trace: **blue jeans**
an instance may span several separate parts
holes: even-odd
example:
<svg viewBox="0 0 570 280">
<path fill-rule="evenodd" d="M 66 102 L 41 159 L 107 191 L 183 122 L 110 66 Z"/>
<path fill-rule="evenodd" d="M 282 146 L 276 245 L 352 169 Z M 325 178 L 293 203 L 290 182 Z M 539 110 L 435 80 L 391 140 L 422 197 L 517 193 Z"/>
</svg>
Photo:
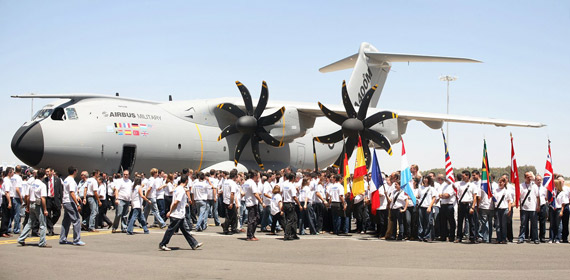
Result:
<svg viewBox="0 0 570 280">
<path fill-rule="evenodd" d="M 497 238 L 497 242 L 506 242 L 507 240 L 507 218 L 508 210 L 506 209 L 495 209 L 497 222 L 497 228 L 496 232 Z"/>
<path fill-rule="evenodd" d="M 208 218 L 208 211 L 207 202 L 203 200 L 196 200 L 195 203 L 199 214 L 198 217 L 196 226 L 196 230 L 204 230 L 207 228 Z"/>
<path fill-rule="evenodd" d="M 87 199 L 90 209 L 90 213 L 88 227 L 89 230 L 94 230 L 95 228 L 95 224 L 98 212 L 98 204 L 96 199 L 94 198 L 96 197 L 88 197 Z"/>
<path fill-rule="evenodd" d="M 168 212 L 165 208 L 165 200 L 163 199 L 158 199 L 156 200 L 159 212 L 160 215 L 163 221 L 166 220 L 166 212 Z"/>
<path fill-rule="evenodd" d="M 154 218 L 154 222 L 156 225 L 157 221 L 161 228 L 162 227 L 166 226 L 166 224 L 160 215 L 158 207 L 156 198 L 151 198 L 150 201 L 152 202 L 145 206 L 144 211 L 145 220 L 148 220 L 148 215 L 150 211 L 152 211 Z"/>
<path fill-rule="evenodd" d="M 245 205 L 245 201 L 241 201 L 240 204 L 240 213 L 239 211 L 240 216 L 240 220 L 239 222 L 240 228 L 243 227 L 243 226 L 247 220 L 247 210 Z"/>
<path fill-rule="evenodd" d="M 70 225 L 73 224 L 73 242 L 75 243 L 80 241 L 81 224 L 81 220 L 79 217 L 77 206 L 72 202 L 68 203 L 63 203 L 64 213 L 64 217 L 62 221 L 61 231 L 60 236 L 59 242 L 62 243 L 67 242 L 67 237 L 69 230 Z M 27 225 L 32 223 L 29 220 Z"/>
<path fill-rule="evenodd" d="M 14 198 L 13 201 L 13 214 L 14 212 L 13 221 L 14 221 L 13 232 L 15 234 L 19 234 L 20 232 L 20 227 L 21 213 L 23 209 L 21 199 L 19 198 Z"/>
<path fill-rule="evenodd" d="M 135 220 L 138 220 L 140 224 L 143 228 L 144 232 L 147 233 L 149 232 L 147 226 L 146 220 L 144 218 L 141 208 L 136 208 L 132 209 L 128 225 L 127 232 L 128 233 L 132 234 L 134 226 Z"/>
<path fill-rule="evenodd" d="M 430 215 L 429 220 L 430 233 L 430 237 L 433 239 L 437 237 L 438 237 L 439 232 L 435 230 L 437 229 L 438 230 L 440 229 L 436 227 L 436 222 L 439 215 L 440 207 L 434 205 L 433 207 L 432 205 L 432 215 Z"/>
<path fill-rule="evenodd" d="M 216 226 L 220 225 L 220 222 L 218 214 L 218 205 L 217 201 L 212 200 L 208 200 L 208 207 L 209 211 L 214 219 L 215 223 Z"/>
<path fill-rule="evenodd" d="M 265 205 L 267 206 L 262 209 L 261 218 L 261 225 L 262 231 L 265 231 L 265 228 L 270 225 L 272 224 L 271 209 L 270 205 L 268 204 Z"/>
<path fill-rule="evenodd" d="M 549 207 L 550 219 L 549 240 L 553 242 L 562 240 L 561 239 L 561 235 L 562 229 L 560 225 L 561 219 L 560 215 L 561 209 L 554 209 Z"/>
<path fill-rule="evenodd" d="M 519 241 L 524 241 L 527 236 L 525 236 L 525 232 L 527 231 L 528 223 L 529 219 L 531 226 L 530 231 L 531 239 L 532 241 L 536 241 L 538 237 L 537 223 L 537 219 L 536 212 L 534 211 L 529 211 L 521 210 L 520 213 L 520 219 L 521 223 L 519 235 Z"/>
<path fill-rule="evenodd" d="M 39 222 L 40 236 L 40 240 L 38 246 L 42 247 L 46 245 L 46 218 L 43 213 L 42 206 L 34 203 L 30 204 L 30 219 L 24 228 L 21 234 L 18 239 L 18 242 L 24 242 L 31 232 L 32 228 L 35 223 Z"/>
<path fill-rule="evenodd" d="M 119 202 L 117 206 L 116 207 L 116 212 L 112 229 L 115 230 L 118 228 L 119 222 L 121 223 L 121 230 L 124 231 L 127 229 L 128 213 L 130 202 L 128 201 L 123 200 L 119 200 Z"/>
<path fill-rule="evenodd" d="M 427 211 L 428 207 L 419 207 L 419 217 L 418 238 L 421 240 L 427 240 L 432 238 L 432 231 L 431 231 L 433 227 L 429 222 L 433 222 L 433 214 L 432 212 L 428 213 Z"/>
<path fill-rule="evenodd" d="M 479 209 L 479 237 L 482 238 L 483 242 L 485 242 L 490 243 L 492 239 L 493 225 L 493 210 L 483 209 Z"/>
</svg>

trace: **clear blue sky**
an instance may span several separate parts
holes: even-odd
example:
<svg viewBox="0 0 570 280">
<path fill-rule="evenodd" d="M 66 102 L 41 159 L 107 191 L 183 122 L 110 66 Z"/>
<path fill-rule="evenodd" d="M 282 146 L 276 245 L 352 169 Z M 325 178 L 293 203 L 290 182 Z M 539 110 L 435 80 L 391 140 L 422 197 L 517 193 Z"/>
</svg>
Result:
<svg viewBox="0 0 570 280">
<path fill-rule="evenodd" d="M 450 153 L 455 167 L 480 166 L 483 137 L 487 139 L 491 166 L 507 166 L 510 161 L 509 132 L 513 132 L 519 165 L 533 164 L 543 173 L 547 148 L 547 137 L 551 138 L 554 170 L 570 176 L 570 158 L 568 120 L 570 78 L 570 4 L 566 1 L 401 1 L 277 1 L 224 2 L 186 1 L 0 1 L 0 92 L 3 127 L 0 137 L 0 162 L 11 164 L 18 161 L 10 150 L 10 140 L 20 125 L 30 118 L 30 101 L 9 98 L 13 94 L 86 92 L 109 94 L 120 92 L 122 96 L 165 101 L 170 93 L 176 100 L 212 97 L 239 96 L 234 81 L 239 80 L 256 89 L 262 80 L 268 81 L 271 100 L 295 100 L 331 104 L 340 103 L 340 81 L 350 78 L 350 70 L 326 74 L 318 73 L 318 68 L 357 52 L 360 42 L 369 41 L 381 51 L 467 57 L 483 60 L 484 64 L 394 64 L 381 97 L 379 107 L 432 112 L 445 112 L 445 84 L 437 78 L 442 74 L 452 74 L 460 78 L 451 84 L 451 114 L 543 122 L 549 126 L 540 129 L 510 128 L 463 124 L 450 124 Z M 431 130 L 421 123 L 411 122 L 404 137 L 410 163 L 418 163 L 421 169 L 443 166 L 443 146 L 439 130 Z M 396 144 L 394 156 L 380 155 L 382 170 L 390 171 L 398 169 L 400 164 L 400 144 Z M 47 102 L 36 100 L 35 111 Z"/>
</svg>

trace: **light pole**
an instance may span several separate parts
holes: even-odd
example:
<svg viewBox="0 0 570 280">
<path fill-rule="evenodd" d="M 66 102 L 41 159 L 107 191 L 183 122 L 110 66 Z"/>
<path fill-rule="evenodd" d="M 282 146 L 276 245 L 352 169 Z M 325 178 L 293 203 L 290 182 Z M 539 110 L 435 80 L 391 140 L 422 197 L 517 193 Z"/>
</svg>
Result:
<svg viewBox="0 0 570 280">
<path fill-rule="evenodd" d="M 457 80 L 457 77 L 455 76 L 446 75 L 444 76 L 440 76 L 440 80 L 443 81 L 447 82 L 447 115 L 449 115 L 449 85 L 451 81 L 453 81 Z M 449 122 L 446 122 L 446 129 L 447 139 L 448 145 L 450 141 L 448 140 L 450 139 L 449 132 Z"/>
</svg>

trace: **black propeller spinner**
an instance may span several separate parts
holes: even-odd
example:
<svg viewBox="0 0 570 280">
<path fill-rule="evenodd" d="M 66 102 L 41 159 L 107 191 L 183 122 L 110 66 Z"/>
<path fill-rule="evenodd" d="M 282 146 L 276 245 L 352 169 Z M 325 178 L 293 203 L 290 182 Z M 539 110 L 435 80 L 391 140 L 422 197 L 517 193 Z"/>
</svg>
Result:
<svg viewBox="0 0 570 280">
<path fill-rule="evenodd" d="M 286 107 L 283 107 L 274 113 L 263 117 L 261 116 L 266 107 L 268 99 L 268 88 L 265 81 L 262 82 L 261 94 L 256 109 L 253 108 L 251 96 L 248 89 L 240 82 L 236 80 L 236 84 L 240 91 L 247 111 L 245 112 L 235 105 L 230 103 L 224 103 L 217 105 L 218 108 L 226 110 L 238 118 L 236 122 L 225 127 L 217 140 L 219 141 L 225 137 L 239 132 L 243 134 L 236 147 L 234 154 L 234 160 L 236 167 L 243 150 L 247 142 L 251 140 L 251 146 L 254 157 L 260 168 L 264 169 L 260 156 L 259 149 L 259 142 L 262 140 L 267 144 L 277 147 L 282 147 L 284 143 L 272 137 L 265 129 L 264 126 L 271 125 L 280 120 L 284 113 Z"/>
<path fill-rule="evenodd" d="M 343 81 L 342 88 L 342 94 L 343 104 L 348 117 L 341 115 L 330 110 L 319 102 L 319 106 L 325 116 L 335 123 L 341 126 L 341 129 L 331 134 L 314 138 L 317 142 L 329 144 L 338 142 L 342 140 L 346 137 L 346 154 L 349 159 L 355 147 L 358 143 L 358 136 L 360 136 L 362 141 L 363 149 L 367 165 L 369 168 L 371 159 L 368 147 L 371 140 L 389 153 L 388 154 L 392 155 L 391 145 L 388 139 L 380 133 L 370 129 L 374 125 L 380 122 L 388 119 L 397 118 L 397 114 L 387 111 L 381 111 L 366 118 L 367 111 L 372 97 L 377 88 L 377 84 L 365 93 L 357 113 L 354 108 L 347 91 L 345 81 Z M 337 159 L 333 165 L 338 168 L 344 160 L 344 151 Z"/>
</svg>

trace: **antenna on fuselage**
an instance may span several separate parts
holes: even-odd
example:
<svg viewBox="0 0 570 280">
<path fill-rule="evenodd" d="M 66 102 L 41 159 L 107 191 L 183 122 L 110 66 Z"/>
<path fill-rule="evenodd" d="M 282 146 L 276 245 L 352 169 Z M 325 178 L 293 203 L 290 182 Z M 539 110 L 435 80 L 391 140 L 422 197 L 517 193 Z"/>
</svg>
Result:
<svg viewBox="0 0 570 280">
<path fill-rule="evenodd" d="M 172 101 L 172 95 L 169 95 L 169 101 Z"/>
<path fill-rule="evenodd" d="M 117 91 L 116 93 L 116 97 L 119 97 L 119 93 Z"/>
</svg>

